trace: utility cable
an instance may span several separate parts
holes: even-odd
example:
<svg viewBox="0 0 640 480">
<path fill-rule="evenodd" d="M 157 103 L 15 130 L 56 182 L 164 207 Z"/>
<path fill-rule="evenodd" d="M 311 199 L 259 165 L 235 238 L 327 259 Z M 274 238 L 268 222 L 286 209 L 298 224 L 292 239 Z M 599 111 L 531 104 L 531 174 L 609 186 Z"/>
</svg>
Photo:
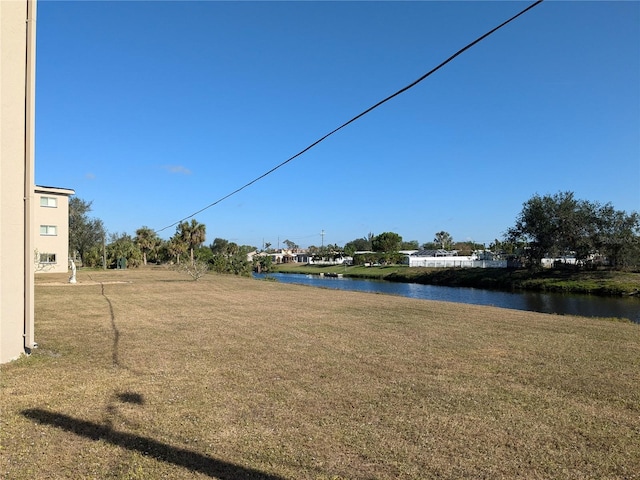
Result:
<svg viewBox="0 0 640 480">
<path fill-rule="evenodd" d="M 342 129 L 390 100 L 412 88 L 418 84 L 463 53 L 506 25 L 541 3 L 544 0 L 537 0 L 532 4 L 491 30 L 486 33 L 456 52 L 437 66 L 420 77 L 416 80 L 380 101 L 323 136 L 299 152 L 242 186 L 186 217 L 156 231 L 158 233 L 174 226 L 218 204 L 271 174 L 325 140 Z"/>
</svg>

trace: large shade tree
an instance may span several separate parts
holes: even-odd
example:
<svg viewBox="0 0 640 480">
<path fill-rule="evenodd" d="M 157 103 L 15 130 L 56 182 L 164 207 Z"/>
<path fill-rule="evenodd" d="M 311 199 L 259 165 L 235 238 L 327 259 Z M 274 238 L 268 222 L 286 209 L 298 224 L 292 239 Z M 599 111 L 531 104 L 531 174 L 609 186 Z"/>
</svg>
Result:
<svg viewBox="0 0 640 480">
<path fill-rule="evenodd" d="M 386 253 L 396 252 L 399 250 L 402 243 L 402 237 L 398 234 L 394 232 L 384 232 L 372 238 L 372 249 L 376 252 L 388 252 Z"/>
<path fill-rule="evenodd" d="M 597 227 L 595 244 L 599 251 L 608 258 L 611 266 L 615 268 L 640 264 L 640 217 L 636 211 L 628 214 L 624 211 L 615 210 L 611 203 L 606 205 L 597 207 Z"/>
<path fill-rule="evenodd" d="M 398 234 L 394 232 L 383 232 L 372 239 L 372 250 L 379 253 L 380 262 L 391 263 L 396 263 L 398 260 L 398 252 L 400 249 L 402 242 L 402 237 Z"/>
<path fill-rule="evenodd" d="M 84 265 L 87 253 L 92 249 L 96 249 L 104 243 L 106 234 L 102 220 L 89 217 L 89 213 L 91 209 L 92 202 L 83 200 L 75 196 L 71 196 L 69 202 L 69 250 L 72 255 L 78 256 Z"/>
<path fill-rule="evenodd" d="M 602 204 L 576 199 L 573 192 L 561 192 L 553 195 L 535 195 L 524 203 L 513 227 L 508 230 L 506 236 L 508 241 L 516 244 L 524 242 L 526 246 L 524 254 L 531 267 L 540 266 L 542 258 L 573 254 L 579 260 L 584 260 L 595 254 L 605 255 L 612 267 L 623 266 L 633 248 L 638 242 L 639 218 L 636 212 L 630 214 L 617 210 L 610 204 Z"/>
<path fill-rule="evenodd" d="M 344 250 L 347 255 L 352 255 L 358 251 L 368 251 L 372 250 L 372 240 L 375 236 L 370 232 L 366 237 L 358 238 L 346 243 L 344 247 Z"/>
</svg>

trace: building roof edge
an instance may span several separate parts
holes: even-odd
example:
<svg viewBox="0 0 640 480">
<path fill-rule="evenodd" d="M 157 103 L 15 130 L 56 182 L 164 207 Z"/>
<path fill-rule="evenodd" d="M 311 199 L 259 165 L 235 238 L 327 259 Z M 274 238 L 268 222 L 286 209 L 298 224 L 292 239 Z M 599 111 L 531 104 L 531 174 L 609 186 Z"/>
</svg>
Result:
<svg viewBox="0 0 640 480">
<path fill-rule="evenodd" d="M 47 193 L 63 195 L 70 196 L 75 194 L 75 190 L 61 187 L 35 185 L 34 191 L 37 193 Z"/>
</svg>

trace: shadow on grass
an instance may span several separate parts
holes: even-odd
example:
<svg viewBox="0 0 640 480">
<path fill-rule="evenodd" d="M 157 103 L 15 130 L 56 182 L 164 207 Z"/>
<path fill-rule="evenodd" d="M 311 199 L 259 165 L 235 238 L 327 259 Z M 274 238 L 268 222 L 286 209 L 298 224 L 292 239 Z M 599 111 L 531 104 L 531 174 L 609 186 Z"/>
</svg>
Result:
<svg viewBox="0 0 640 480">
<path fill-rule="evenodd" d="M 281 477 L 231 463 L 215 459 L 191 450 L 176 447 L 148 438 L 124 432 L 119 432 L 107 426 L 79 419 L 63 414 L 40 409 L 28 409 L 21 412 L 23 416 L 42 425 L 50 425 L 92 440 L 101 440 L 126 449 L 136 451 L 160 461 L 166 462 L 186 468 L 193 471 L 224 480 L 242 479 L 271 480 L 283 480 Z"/>
<path fill-rule="evenodd" d="M 118 400 L 124 403 L 128 403 L 140 405 L 144 405 L 144 400 L 143 396 L 137 393 L 133 392 L 126 392 L 115 395 Z"/>
</svg>

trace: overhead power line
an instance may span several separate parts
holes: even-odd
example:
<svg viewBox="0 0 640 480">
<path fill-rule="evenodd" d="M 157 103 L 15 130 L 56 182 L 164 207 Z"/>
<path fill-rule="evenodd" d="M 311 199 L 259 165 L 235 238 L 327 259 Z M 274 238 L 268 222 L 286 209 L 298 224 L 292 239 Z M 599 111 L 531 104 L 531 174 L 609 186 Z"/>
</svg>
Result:
<svg viewBox="0 0 640 480">
<path fill-rule="evenodd" d="M 412 88 L 421 82 L 457 57 L 486 38 L 495 32 L 541 3 L 544 0 L 538 0 L 518 13 L 462 48 L 438 65 L 414 81 L 360 113 L 325 135 L 294 155 L 242 186 L 206 206 L 195 212 L 171 224 L 156 231 L 160 232 L 177 225 L 218 204 L 271 174 L 325 140 L 342 129 L 390 100 Z"/>
</svg>

